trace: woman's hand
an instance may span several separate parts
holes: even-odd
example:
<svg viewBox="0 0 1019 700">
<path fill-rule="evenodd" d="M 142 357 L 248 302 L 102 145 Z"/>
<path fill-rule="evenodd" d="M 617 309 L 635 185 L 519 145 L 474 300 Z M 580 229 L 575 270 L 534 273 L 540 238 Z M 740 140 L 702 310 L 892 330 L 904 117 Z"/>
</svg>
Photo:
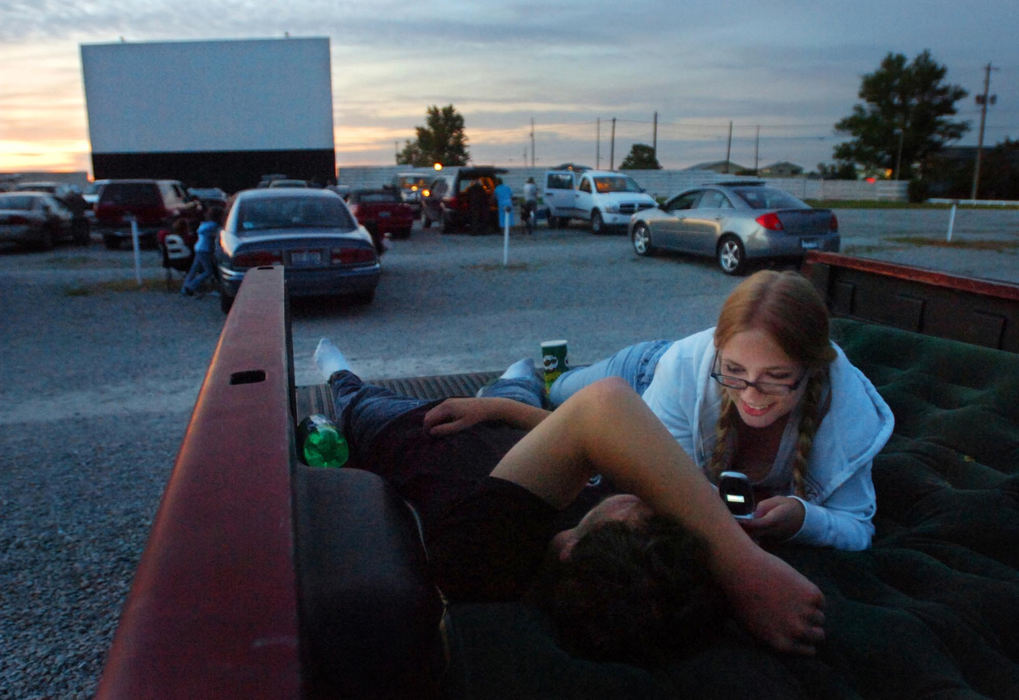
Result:
<svg viewBox="0 0 1019 700">
<path fill-rule="evenodd" d="M 802 526 L 805 516 L 805 508 L 799 500 L 786 496 L 776 496 L 765 499 L 758 504 L 753 519 L 740 521 L 745 531 L 755 538 L 765 538 L 775 540 L 784 540 L 796 534 Z"/>
<path fill-rule="evenodd" d="M 430 435 L 437 436 L 449 435 L 463 430 L 475 424 L 493 419 L 488 404 L 484 399 L 470 398 L 450 398 L 435 406 L 426 413 L 423 419 L 423 425 Z"/>
</svg>

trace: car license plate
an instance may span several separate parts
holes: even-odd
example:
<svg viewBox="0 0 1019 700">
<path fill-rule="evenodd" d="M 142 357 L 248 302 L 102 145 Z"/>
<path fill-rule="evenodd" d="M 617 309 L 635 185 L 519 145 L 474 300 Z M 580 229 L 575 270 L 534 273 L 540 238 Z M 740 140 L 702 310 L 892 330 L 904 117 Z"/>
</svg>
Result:
<svg viewBox="0 0 1019 700">
<path fill-rule="evenodd" d="M 392 213 L 387 211 L 383 211 L 378 214 L 379 218 L 385 218 L 390 216 L 391 214 Z"/>
<path fill-rule="evenodd" d="M 295 266 L 311 266 L 321 264 L 321 256 L 320 251 L 314 250 L 309 251 L 295 251 L 291 253 L 291 264 Z"/>
<path fill-rule="evenodd" d="M 801 248 L 805 250 L 810 250 L 818 248 L 818 241 L 815 239 L 802 239 L 801 242 Z"/>
</svg>

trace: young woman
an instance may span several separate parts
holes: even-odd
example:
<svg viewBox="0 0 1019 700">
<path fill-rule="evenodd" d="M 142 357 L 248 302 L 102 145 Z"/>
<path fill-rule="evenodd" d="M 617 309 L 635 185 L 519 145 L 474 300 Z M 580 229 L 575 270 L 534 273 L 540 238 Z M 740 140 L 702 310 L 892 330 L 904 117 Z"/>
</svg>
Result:
<svg viewBox="0 0 1019 700">
<path fill-rule="evenodd" d="M 654 655 L 650 647 L 696 648 L 714 611 L 712 589 L 725 596 L 730 611 L 756 637 L 780 651 L 812 655 L 824 637 L 824 597 L 818 588 L 786 563 L 757 546 L 741 531 L 705 478 L 640 398 L 619 379 L 609 378 L 587 387 L 551 414 L 508 398 L 447 400 L 441 404 L 398 396 L 359 381 L 335 346 L 323 340 L 316 352 L 316 362 L 330 382 L 338 418 L 352 447 L 352 462 L 385 478 L 418 511 L 435 583 L 452 600 L 481 601 L 509 599 L 521 595 L 546 555 L 562 565 L 549 589 L 556 600 L 548 600 L 558 627 L 586 654 L 629 661 Z M 447 418 L 463 415 L 457 406 L 502 406 L 520 425 L 534 425 L 532 430 L 514 430 L 512 424 L 484 421 L 446 431 Z M 576 521 L 564 522 L 558 516 L 570 514 L 595 474 L 604 474 L 622 493 L 600 502 Z M 617 431 L 633 436 L 632 440 L 618 440 Z"/>
<path fill-rule="evenodd" d="M 724 470 L 741 471 L 752 480 L 758 501 L 754 519 L 740 522 L 753 537 L 856 550 L 869 547 L 876 504 L 871 474 L 872 460 L 889 438 L 894 422 L 891 411 L 870 382 L 830 340 L 827 309 L 810 282 L 795 272 L 760 271 L 744 280 L 725 301 L 716 327 L 674 342 L 656 341 L 634 345 L 601 362 L 564 373 L 550 388 L 549 401 L 555 406 L 585 386 L 607 376 L 621 376 L 644 400 L 682 447 L 713 483 Z"/>
</svg>

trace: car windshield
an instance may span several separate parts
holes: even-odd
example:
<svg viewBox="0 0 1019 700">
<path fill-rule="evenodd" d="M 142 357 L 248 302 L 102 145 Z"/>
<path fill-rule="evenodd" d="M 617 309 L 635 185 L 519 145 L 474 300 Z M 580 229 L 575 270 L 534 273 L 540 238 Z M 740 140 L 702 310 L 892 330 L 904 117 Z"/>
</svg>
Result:
<svg viewBox="0 0 1019 700">
<path fill-rule="evenodd" d="M 731 190 L 751 208 L 759 210 L 776 209 L 799 209 L 810 208 L 807 204 L 787 193 L 776 188 L 756 187 L 739 187 Z"/>
<path fill-rule="evenodd" d="M 345 231 L 355 230 L 356 226 L 341 199 L 331 196 L 327 197 L 278 197 L 252 198 L 239 203 L 236 231 L 242 237 L 248 232 L 271 229 L 333 229 Z"/>
<path fill-rule="evenodd" d="M 627 177 L 594 177 L 595 187 L 598 193 L 623 192 L 639 192 L 642 190 L 634 179 Z"/>
<path fill-rule="evenodd" d="M 33 203 L 33 197 L 22 195 L 0 195 L 0 209 L 9 210 L 20 210 L 27 211 L 32 209 Z"/>
</svg>

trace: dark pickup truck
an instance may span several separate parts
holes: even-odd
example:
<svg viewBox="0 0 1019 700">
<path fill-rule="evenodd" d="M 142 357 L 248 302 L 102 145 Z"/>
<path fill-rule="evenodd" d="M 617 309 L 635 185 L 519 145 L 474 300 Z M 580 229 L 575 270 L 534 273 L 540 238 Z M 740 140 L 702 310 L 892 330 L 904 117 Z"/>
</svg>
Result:
<svg viewBox="0 0 1019 700">
<path fill-rule="evenodd" d="M 776 552 L 821 586 L 827 598 L 827 640 L 815 658 L 783 656 L 762 647 L 732 622 L 697 653 L 650 668 L 580 659 L 561 649 L 542 614 L 522 603 L 447 605 L 429 579 L 415 519 L 409 507 L 373 474 L 355 468 L 315 469 L 298 464 L 294 442 L 296 421 L 306 413 L 331 410 L 323 387 L 295 387 L 283 268 L 273 267 L 250 271 L 226 322 L 129 594 L 99 687 L 98 698 L 246 697 L 465 698 L 701 698 L 1014 697 L 1019 684 L 1019 338 L 1019 287 L 831 254 L 810 253 L 804 269 L 830 303 L 837 340 L 854 363 L 870 377 L 896 414 L 895 434 L 873 464 L 879 506 L 873 547 L 860 553 L 780 545 Z M 493 373 L 382 381 L 402 393 L 433 397 L 471 393 Z"/>
</svg>

